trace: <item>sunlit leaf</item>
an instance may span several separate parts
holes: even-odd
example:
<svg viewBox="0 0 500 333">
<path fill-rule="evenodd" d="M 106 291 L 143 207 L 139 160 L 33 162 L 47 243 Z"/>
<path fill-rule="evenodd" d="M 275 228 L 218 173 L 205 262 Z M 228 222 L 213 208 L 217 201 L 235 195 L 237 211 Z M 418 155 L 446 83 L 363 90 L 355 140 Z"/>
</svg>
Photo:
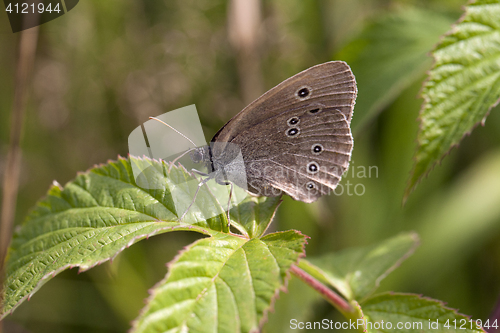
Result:
<svg viewBox="0 0 500 333">
<path fill-rule="evenodd" d="M 400 332 L 485 332 L 482 328 L 478 327 L 475 320 L 469 321 L 469 318 L 456 312 L 456 310 L 445 307 L 443 303 L 439 301 L 417 295 L 392 293 L 386 293 L 372 297 L 360 305 L 365 316 L 367 332 L 390 332 L 388 331 Z"/>
<path fill-rule="evenodd" d="M 281 197 L 260 197 L 248 196 L 246 199 L 230 210 L 230 215 L 232 226 L 236 227 L 241 232 L 250 238 L 261 237 L 267 229 L 281 201 Z"/>
<path fill-rule="evenodd" d="M 228 227 L 224 211 L 210 192 L 202 187 L 195 203 L 181 223 L 178 219 L 178 213 L 173 201 L 185 199 L 189 203 L 196 188 L 197 182 L 181 182 L 181 180 L 196 180 L 181 168 L 174 168 L 169 172 L 164 164 L 152 160 L 120 159 L 78 175 L 76 179 L 62 187 L 53 184 L 46 198 L 39 202 L 20 229 L 15 235 L 10 249 L 6 266 L 6 276 L 1 317 L 12 311 L 23 301 L 28 298 L 46 282 L 58 273 L 68 268 L 79 267 L 81 272 L 115 256 L 125 248 L 144 238 L 155 234 L 178 230 L 190 230 L 209 235 L 215 235 L 221 232 L 228 232 Z M 152 174 L 148 181 L 155 181 L 156 189 L 147 190 L 137 185 L 132 170 L 132 164 L 146 161 L 151 166 Z M 267 206 L 262 198 L 261 216 L 262 224 L 270 223 L 263 217 L 272 218 L 276 206 L 270 205 L 268 214 L 264 211 Z M 248 215 L 245 220 L 251 224 L 252 216 Z M 173 199 L 172 193 L 181 198 Z"/>
<path fill-rule="evenodd" d="M 187 249 L 170 265 L 167 277 L 154 288 L 148 304 L 140 318 L 135 322 L 133 332 L 218 332 L 257 332 L 280 288 L 284 286 L 288 269 L 303 253 L 305 237 L 295 230 L 267 235 L 260 239 L 247 239 L 225 234 L 219 234 L 198 241 Z"/>
<path fill-rule="evenodd" d="M 405 195 L 407 197 L 423 176 L 428 173 L 437 162 L 453 147 L 480 122 L 484 121 L 492 107 L 497 104 L 500 94 L 500 19 L 500 1 L 480 0 L 466 6 L 465 14 L 458 23 L 446 36 L 433 52 L 435 63 L 424 86 L 422 94 L 424 101 L 420 116 L 421 128 L 418 137 L 418 146 L 415 156 L 415 165 Z"/>
</svg>

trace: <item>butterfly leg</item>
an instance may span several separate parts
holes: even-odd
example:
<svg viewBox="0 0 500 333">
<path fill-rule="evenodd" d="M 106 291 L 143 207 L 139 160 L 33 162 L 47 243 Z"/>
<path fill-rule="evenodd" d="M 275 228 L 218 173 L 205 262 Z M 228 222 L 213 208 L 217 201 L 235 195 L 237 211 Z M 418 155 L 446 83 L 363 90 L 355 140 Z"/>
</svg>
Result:
<svg viewBox="0 0 500 333">
<path fill-rule="evenodd" d="M 194 173 L 198 174 L 198 175 L 206 177 L 210 177 L 210 175 L 201 171 L 195 169 L 191 169 L 191 172 Z"/>
<path fill-rule="evenodd" d="M 191 169 L 192 174 L 196 174 L 202 176 L 207 177 L 199 182 L 192 201 L 180 218 L 179 221 L 182 221 L 184 217 L 191 208 L 194 203 L 196 200 L 199 191 L 202 186 L 208 183 L 208 181 L 214 178 L 214 174 L 210 175 L 195 169 Z M 226 215 L 228 223 L 228 229 L 230 226 L 230 209 L 233 191 L 234 190 L 234 186 L 232 182 L 226 180 L 224 185 L 230 185 L 230 189 L 228 202 L 227 209 L 227 215 Z M 209 190 L 210 192 L 210 188 L 208 188 Z"/>
<path fill-rule="evenodd" d="M 227 180 L 225 181 L 226 185 L 230 185 L 230 189 L 228 202 L 227 209 L 227 213 L 228 229 L 230 226 L 230 209 L 233 191 L 234 187 L 233 183 Z M 195 169 L 191 169 L 191 172 L 195 173 L 201 176 L 203 176 L 210 177 L 203 180 L 205 183 L 209 180 L 211 179 L 209 174 L 207 174 Z M 198 188 L 196 193 L 198 192 L 199 188 Z M 201 187 L 202 184 L 198 186 Z M 192 206 L 190 205 L 189 209 Z"/>
<path fill-rule="evenodd" d="M 230 185 L 230 189 L 228 202 L 227 209 L 227 214 L 228 228 L 230 228 L 230 210 L 231 202 L 234 186 L 232 182 L 228 182 Z"/>
<path fill-rule="evenodd" d="M 199 191 L 202 186 L 208 182 L 211 178 L 209 177 L 204 179 L 199 182 L 196 190 L 192 201 L 187 208 L 178 221 L 181 222 L 187 213 L 195 202 Z"/>
<path fill-rule="evenodd" d="M 213 178 L 213 176 L 195 169 L 191 169 L 191 172 L 195 174 L 197 174 L 201 176 L 208 177 L 200 181 L 196 190 L 192 201 L 188 207 L 182 215 L 179 220 L 180 221 L 182 221 L 184 217 L 191 208 L 192 206 L 195 202 L 199 191 L 201 187 L 205 184 L 207 184 L 207 182 Z"/>
</svg>

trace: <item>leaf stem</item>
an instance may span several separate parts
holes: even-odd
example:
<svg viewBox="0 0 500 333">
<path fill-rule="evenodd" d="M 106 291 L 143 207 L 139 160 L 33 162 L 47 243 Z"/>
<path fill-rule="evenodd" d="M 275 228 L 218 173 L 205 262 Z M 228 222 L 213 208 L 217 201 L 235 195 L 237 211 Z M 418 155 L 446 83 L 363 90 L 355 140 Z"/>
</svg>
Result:
<svg viewBox="0 0 500 333">
<path fill-rule="evenodd" d="M 304 282 L 309 285 L 314 289 L 326 300 L 347 317 L 355 313 L 355 310 L 351 304 L 331 289 L 297 266 L 292 264 L 291 268 L 291 272 L 300 279 Z"/>
</svg>

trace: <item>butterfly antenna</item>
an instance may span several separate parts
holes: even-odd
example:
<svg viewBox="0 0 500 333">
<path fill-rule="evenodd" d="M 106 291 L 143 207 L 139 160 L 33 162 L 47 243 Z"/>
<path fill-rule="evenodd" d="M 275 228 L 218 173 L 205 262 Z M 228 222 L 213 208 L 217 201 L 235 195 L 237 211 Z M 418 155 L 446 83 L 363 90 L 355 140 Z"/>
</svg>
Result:
<svg viewBox="0 0 500 333">
<path fill-rule="evenodd" d="M 165 125 L 173 130 L 193 144 L 194 147 L 197 147 L 195 143 L 190 139 L 179 131 L 175 129 L 175 128 L 163 121 L 157 118 L 153 117 L 149 117 L 149 119 L 153 119 Z"/>
</svg>

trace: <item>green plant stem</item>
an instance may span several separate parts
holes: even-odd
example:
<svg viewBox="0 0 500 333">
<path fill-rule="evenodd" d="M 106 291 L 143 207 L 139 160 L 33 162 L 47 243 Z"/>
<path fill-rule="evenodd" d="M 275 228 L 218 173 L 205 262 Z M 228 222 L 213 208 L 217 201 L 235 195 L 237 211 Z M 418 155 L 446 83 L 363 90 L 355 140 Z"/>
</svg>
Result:
<svg viewBox="0 0 500 333">
<path fill-rule="evenodd" d="M 14 98 L 12 108 L 11 129 L 9 146 L 3 183 L 2 210 L 0 220 L 0 304 L 2 303 L 3 291 L 4 269 L 5 258 L 12 234 L 18 190 L 18 183 L 20 171 L 21 155 L 20 141 L 21 141 L 29 82 L 30 74 L 32 70 L 35 57 L 39 28 L 35 27 L 21 32 L 20 31 L 19 50 L 19 55 L 16 72 Z M 2 332 L 2 325 L 0 321 L 0 333 Z"/>
<path fill-rule="evenodd" d="M 314 289 L 326 300 L 331 304 L 345 316 L 350 318 L 355 312 L 355 310 L 348 301 L 343 298 L 332 290 L 300 268 L 292 264 L 291 268 L 291 272 L 300 279 L 304 282 L 309 285 Z"/>
</svg>

